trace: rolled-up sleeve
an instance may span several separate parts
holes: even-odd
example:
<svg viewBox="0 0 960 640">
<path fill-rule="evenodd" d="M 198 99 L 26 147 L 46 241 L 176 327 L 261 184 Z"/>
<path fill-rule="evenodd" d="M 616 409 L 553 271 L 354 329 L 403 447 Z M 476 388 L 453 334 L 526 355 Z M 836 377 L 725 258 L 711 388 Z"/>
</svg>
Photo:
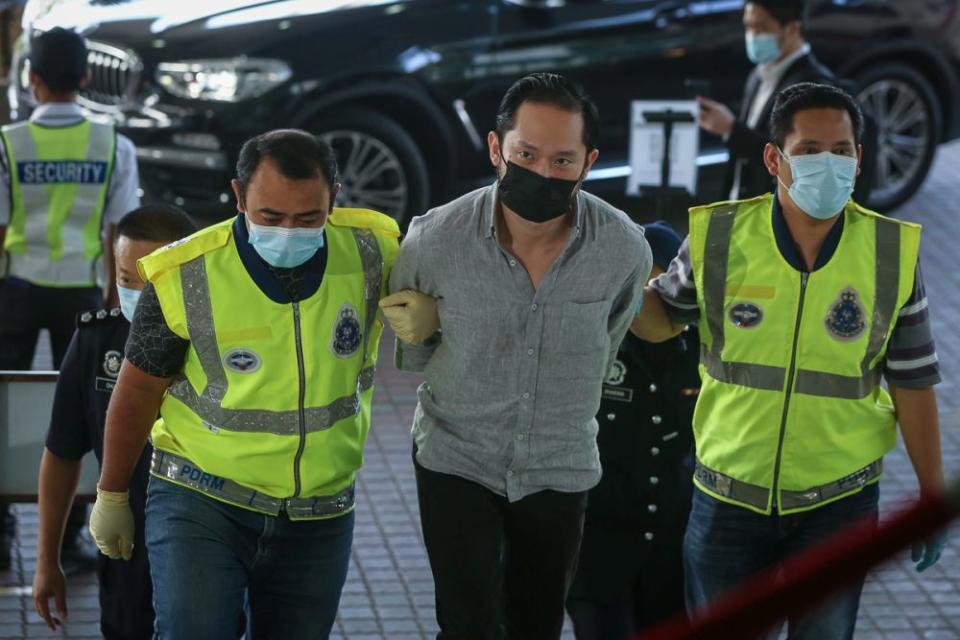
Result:
<svg viewBox="0 0 960 640">
<path fill-rule="evenodd" d="M 665 309 L 672 322 L 678 325 L 688 324 L 698 321 L 700 315 L 697 292 L 691 263 L 688 237 L 683 241 L 677 255 L 671 262 L 666 272 L 650 282 L 651 288 L 658 293 L 665 304 Z"/>
<path fill-rule="evenodd" d="M 898 387 L 910 389 L 920 389 L 930 387 L 940 382 L 939 363 L 930 325 L 928 302 L 919 263 L 916 268 L 913 290 L 910 297 L 898 313 L 886 354 L 884 366 L 884 376 L 889 384 Z"/>
<path fill-rule="evenodd" d="M 416 218 L 411 221 L 407 234 L 402 242 L 390 276 L 390 293 L 408 289 L 429 293 L 433 290 L 428 284 L 428 274 L 423 273 L 422 266 L 421 229 L 422 219 Z M 442 329 L 421 345 L 412 345 L 395 339 L 395 364 L 399 370 L 418 372 L 423 371 L 441 341 Z"/>
</svg>

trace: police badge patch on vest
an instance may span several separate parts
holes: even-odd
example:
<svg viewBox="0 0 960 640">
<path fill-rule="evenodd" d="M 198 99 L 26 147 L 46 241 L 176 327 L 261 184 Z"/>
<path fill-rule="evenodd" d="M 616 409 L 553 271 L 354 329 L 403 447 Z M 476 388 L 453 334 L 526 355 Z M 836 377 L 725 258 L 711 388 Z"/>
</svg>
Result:
<svg viewBox="0 0 960 640">
<path fill-rule="evenodd" d="M 831 307 L 825 320 L 825 324 L 828 332 L 834 339 L 843 342 L 854 341 L 864 333 L 866 326 L 865 318 L 866 314 L 856 290 L 851 287 L 847 287 L 840 294 L 838 298 Z"/>
<path fill-rule="evenodd" d="M 757 327 L 763 321 L 763 313 L 761 308 L 752 302 L 738 302 L 731 307 L 728 314 L 730 322 L 739 328 L 744 329 L 749 329 Z"/>
<path fill-rule="evenodd" d="M 621 387 L 625 380 L 627 371 L 626 365 L 620 360 L 616 359 L 611 367 L 607 377 L 604 381 L 602 389 L 602 398 L 609 400 L 614 400 L 624 402 L 632 402 L 633 396 L 633 390 L 628 388 Z"/>
<path fill-rule="evenodd" d="M 250 349 L 246 348 L 235 348 L 226 352 L 223 357 L 223 364 L 229 369 L 238 373 L 252 373 L 256 371 L 260 368 L 262 361 L 259 355 Z"/>
<path fill-rule="evenodd" d="M 347 359 L 357 353 L 361 342 L 362 333 L 357 310 L 350 303 L 345 303 L 340 309 L 337 322 L 334 328 L 331 344 L 331 349 L 338 358 Z"/>
</svg>

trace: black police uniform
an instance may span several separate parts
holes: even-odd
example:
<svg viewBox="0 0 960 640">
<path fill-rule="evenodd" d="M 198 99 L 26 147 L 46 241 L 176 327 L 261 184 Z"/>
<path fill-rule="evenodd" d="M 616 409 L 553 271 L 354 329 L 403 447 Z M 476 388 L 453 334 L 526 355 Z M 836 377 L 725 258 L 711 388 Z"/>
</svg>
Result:
<svg viewBox="0 0 960 640">
<path fill-rule="evenodd" d="M 615 364 L 603 386 L 603 397 L 598 415 L 598 444 L 603 472 L 601 481 L 589 494 L 578 569 L 567 603 L 578 640 L 621 640 L 632 636 L 634 632 L 684 611 L 682 541 L 692 497 L 693 443 L 692 418 L 700 386 L 697 329 L 689 327 L 684 333 L 662 344 L 648 343 L 628 334 L 621 346 Z"/>
<path fill-rule="evenodd" d="M 74 460 L 80 459 L 92 449 L 101 465 L 107 407 L 119 373 L 130 325 L 122 315 L 119 308 L 85 313 L 78 316 L 77 329 L 64 357 L 56 390 L 50 428 L 45 445 L 57 457 Z M 143 534 L 146 492 L 151 449 L 149 443 L 137 464 L 128 493 L 136 529 L 131 561 L 113 560 L 99 554 L 98 576 L 100 585 L 101 629 L 107 640 L 151 638 L 153 634 L 152 586 Z"/>
</svg>

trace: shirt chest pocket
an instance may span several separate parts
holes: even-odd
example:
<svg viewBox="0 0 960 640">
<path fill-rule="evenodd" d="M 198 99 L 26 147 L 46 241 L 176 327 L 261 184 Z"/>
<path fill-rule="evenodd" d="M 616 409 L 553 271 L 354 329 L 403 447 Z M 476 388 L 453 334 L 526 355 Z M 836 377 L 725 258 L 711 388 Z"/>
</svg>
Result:
<svg viewBox="0 0 960 640">
<path fill-rule="evenodd" d="M 605 301 L 587 303 L 564 302 L 559 307 L 556 335 L 547 337 L 560 353 L 582 354 L 601 352 L 605 358 L 610 347 L 608 329 L 610 303 Z"/>
</svg>

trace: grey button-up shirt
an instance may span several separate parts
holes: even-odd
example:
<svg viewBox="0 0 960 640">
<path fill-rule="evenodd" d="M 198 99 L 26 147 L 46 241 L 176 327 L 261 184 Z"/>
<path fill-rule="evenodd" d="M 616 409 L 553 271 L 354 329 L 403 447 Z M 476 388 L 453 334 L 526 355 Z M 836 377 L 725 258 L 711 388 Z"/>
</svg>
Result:
<svg viewBox="0 0 960 640">
<path fill-rule="evenodd" d="M 653 261 L 641 228 L 622 212 L 590 194 L 579 192 L 574 228 L 568 244 L 535 290 L 524 266 L 497 241 L 495 184 L 466 195 L 413 220 L 391 274 L 391 291 L 412 288 L 437 297 L 442 332 L 422 347 L 397 343 L 396 361 L 400 369 L 425 372 L 425 381 L 419 388 L 413 431 L 420 464 L 433 471 L 454 474 L 476 482 L 513 501 L 545 489 L 572 492 L 588 490 L 600 480 L 600 463 L 596 444 L 597 420 L 602 383 L 639 303 Z"/>
</svg>

